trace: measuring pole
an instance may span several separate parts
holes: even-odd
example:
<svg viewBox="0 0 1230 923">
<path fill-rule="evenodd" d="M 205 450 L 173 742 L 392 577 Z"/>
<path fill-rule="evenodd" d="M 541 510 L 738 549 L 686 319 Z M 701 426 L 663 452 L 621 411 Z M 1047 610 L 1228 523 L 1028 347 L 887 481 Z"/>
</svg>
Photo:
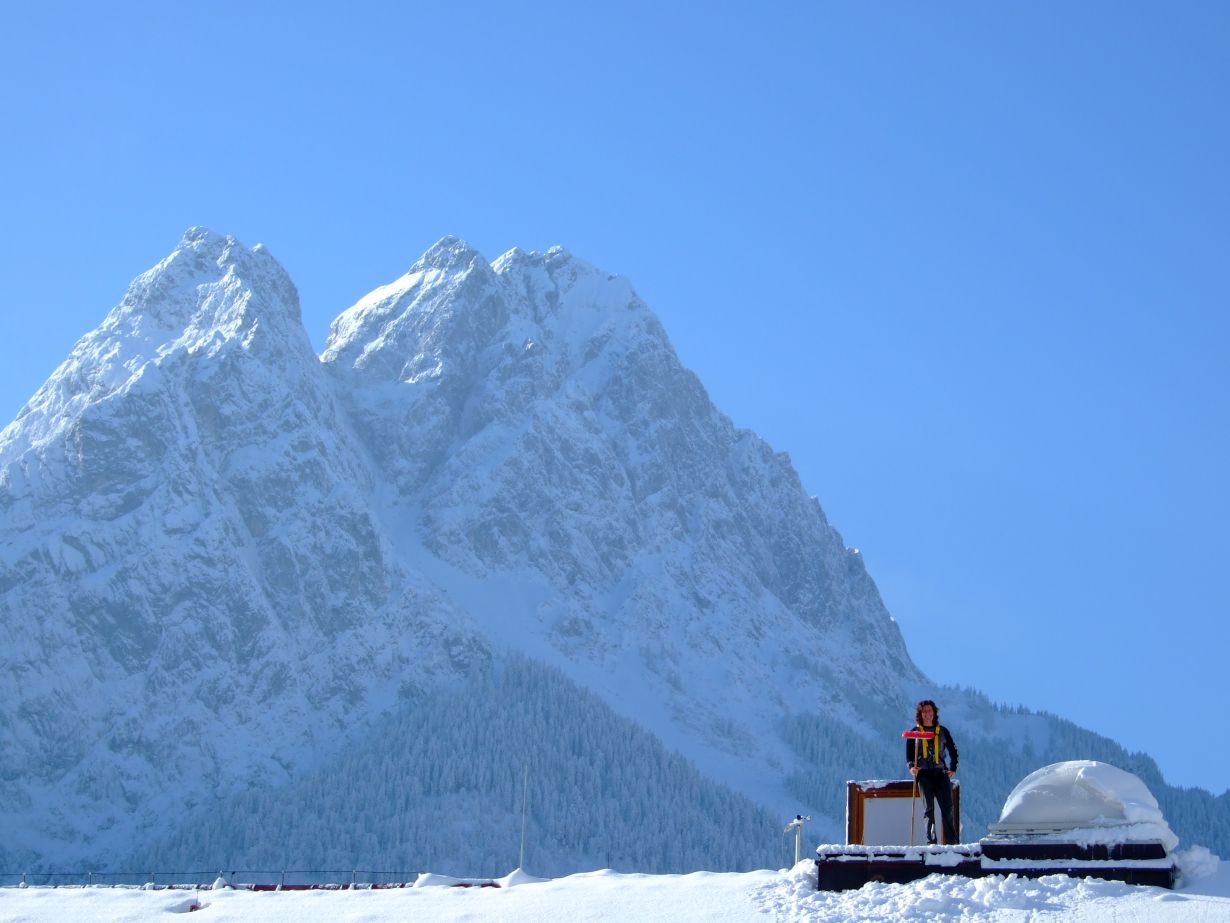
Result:
<svg viewBox="0 0 1230 923">
<path fill-rule="evenodd" d="M 810 820 L 811 816 L 796 815 L 795 819 L 786 825 L 783 832 L 786 833 L 793 829 L 795 832 L 795 857 L 794 864 L 796 865 L 800 862 L 801 856 L 801 843 L 802 829 L 805 822 Z"/>
</svg>

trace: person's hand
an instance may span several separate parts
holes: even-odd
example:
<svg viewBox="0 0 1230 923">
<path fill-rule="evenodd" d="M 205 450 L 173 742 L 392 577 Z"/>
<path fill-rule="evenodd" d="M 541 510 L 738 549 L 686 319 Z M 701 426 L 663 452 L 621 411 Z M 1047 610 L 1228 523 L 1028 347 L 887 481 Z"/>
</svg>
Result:
<svg viewBox="0 0 1230 923">
<path fill-rule="evenodd" d="M 912 765 L 910 768 L 910 772 L 912 777 L 916 778 L 918 774 L 919 770 L 917 766 Z"/>
<path fill-rule="evenodd" d="M 955 777 L 955 771 L 953 770 L 947 770 L 947 775 L 950 780 Z"/>
</svg>

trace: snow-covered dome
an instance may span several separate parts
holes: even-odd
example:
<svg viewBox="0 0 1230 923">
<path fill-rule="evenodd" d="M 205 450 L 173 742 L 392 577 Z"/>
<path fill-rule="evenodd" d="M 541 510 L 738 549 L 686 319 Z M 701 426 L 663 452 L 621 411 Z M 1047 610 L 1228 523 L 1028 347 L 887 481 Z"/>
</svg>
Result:
<svg viewBox="0 0 1230 923">
<path fill-rule="evenodd" d="M 998 823 L 989 826 L 991 834 L 1058 833 L 1088 841 L 1160 840 L 1169 852 L 1178 844 L 1178 839 L 1169 828 L 1154 796 L 1137 776 L 1106 763 L 1083 760 L 1056 763 L 1033 772 L 1018 784 L 1005 803 Z"/>
</svg>

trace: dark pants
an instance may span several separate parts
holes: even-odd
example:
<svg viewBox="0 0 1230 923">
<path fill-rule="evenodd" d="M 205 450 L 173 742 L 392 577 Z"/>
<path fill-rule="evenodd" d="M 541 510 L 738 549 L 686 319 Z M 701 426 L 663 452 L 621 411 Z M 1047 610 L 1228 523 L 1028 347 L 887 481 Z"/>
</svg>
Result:
<svg viewBox="0 0 1230 923">
<path fill-rule="evenodd" d="M 917 776 L 918 785 L 925 802 L 925 816 L 927 820 L 927 838 L 929 843 L 935 843 L 934 810 L 937 801 L 941 812 L 945 844 L 956 844 L 958 840 L 952 809 L 952 792 L 951 783 L 946 772 L 940 769 L 921 769 Z"/>
</svg>

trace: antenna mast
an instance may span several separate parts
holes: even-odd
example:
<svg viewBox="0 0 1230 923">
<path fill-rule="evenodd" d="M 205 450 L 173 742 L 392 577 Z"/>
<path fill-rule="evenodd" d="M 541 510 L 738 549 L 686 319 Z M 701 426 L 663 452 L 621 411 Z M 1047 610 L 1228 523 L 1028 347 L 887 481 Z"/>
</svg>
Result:
<svg viewBox="0 0 1230 923">
<path fill-rule="evenodd" d="M 526 823 L 528 811 L 528 763 L 523 766 L 523 811 L 521 837 L 519 864 L 520 869 L 524 870 L 524 857 L 525 841 Z"/>
</svg>

